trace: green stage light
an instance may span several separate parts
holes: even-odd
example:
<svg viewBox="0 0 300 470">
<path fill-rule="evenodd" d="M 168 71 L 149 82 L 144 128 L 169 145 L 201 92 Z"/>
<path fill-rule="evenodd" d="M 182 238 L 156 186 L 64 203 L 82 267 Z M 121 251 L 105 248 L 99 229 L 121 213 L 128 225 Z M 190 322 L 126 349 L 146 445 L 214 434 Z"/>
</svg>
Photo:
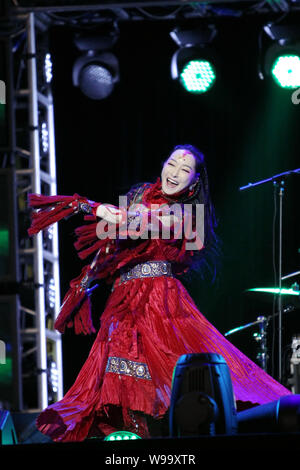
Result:
<svg viewBox="0 0 300 470">
<path fill-rule="evenodd" d="M 5 228 L 0 228 L 0 256 L 3 255 L 7 255 L 9 251 L 9 231 Z"/>
<path fill-rule="evenodd" d="M 184 65 L 180 74 L 180 80 L 183 86 L 188 92 L 195 93 L 204 93 L 210 89 L 214 83 L 216 78 L 216 74 L 213 65 L 209 61 L 205 60 L 195 59 L 196 60 L 191 60 Z"/>
<path fill-rule="evenodd" d="M 141 439 L 141 437 L 136 434 L 126 431 L 119 431 L 110 434 L 104 438 L 104 441 L 115 441 L 134 440 Z"/>
<path fill-rule="evenodd" d="M 295 54 L 285 54 L 277 57 L 273 63 L 271 70 L 272 75 L 276 83 L 283 88 L 287 88 L 291 89 L 300 87 L 300 57 Z"/>
</svg>

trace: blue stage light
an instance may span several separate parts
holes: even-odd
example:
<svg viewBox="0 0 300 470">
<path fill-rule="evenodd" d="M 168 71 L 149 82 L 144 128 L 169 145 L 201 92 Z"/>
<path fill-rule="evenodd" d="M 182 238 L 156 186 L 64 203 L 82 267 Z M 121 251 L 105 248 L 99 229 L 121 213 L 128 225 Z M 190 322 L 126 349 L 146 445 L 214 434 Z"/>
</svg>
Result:
<svg viewBox="0 0 300 470">
<path fill-rule="evenodd" d="M 174 370 L 173 379 L 169 420 L 169 431 L 171 437 L 225 434 L 235 434 L 237 431 L 237 416 L 235 402 L 229 369 L 224 358 L 218 354 L 208 353 L 201 354 L 190 354 L 181 356 L 178 361 Z"/>
</svg>

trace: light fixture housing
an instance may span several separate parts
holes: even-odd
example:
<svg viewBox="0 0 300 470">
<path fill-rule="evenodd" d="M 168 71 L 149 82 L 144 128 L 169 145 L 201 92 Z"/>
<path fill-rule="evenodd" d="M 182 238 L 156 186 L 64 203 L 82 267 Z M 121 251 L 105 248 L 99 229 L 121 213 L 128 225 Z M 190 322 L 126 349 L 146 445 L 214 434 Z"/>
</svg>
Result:
<svg viewBox="0 0 300 470">
<path fill-rule="evenodd" d="M 292 46 L 288 46 L 277 44 L 273 44 L 267 51 L 265 57 L 265 74 L 272 77 L 276 84 L 283 88 L 292 89 L 300 88 L 300 43 Z"/>
<path fill-rule="evenodd" d="M 279 87 L 287 89 L 296 89 L 300 87 L 300 30 L 292 25 L 275 25 L 269 24 L 263 27 L 265 32 L 273 42 L 266 50 L 264 60 L 264 76 L 270 76 Z"/>
<path fill-rule="evenodd" d="M 104 439 L 104 441 L 116 442 L 119 441 L 125 441 L 141 439 L 141 438 L 139 435 L 132 433 L 128 431 L 117 431 L 107 435 Z"/>
<path fill-rule="evenodd" d="M 213 25 L 209 25 L 205 29 L 183 30 L 177 28 L 170 33 L 170 35 L 174 41 L 179 47 L 177 51 L 173 54 L 171 62 L 171 79 L 178 80 L 185 90 L 191 93 L 198 94 L 205 93 L 214 85 L 216 78 L 215 55 L 211 49 L 210 45 L 216 34 L 216 30 Z"/>
<path fill-rule="evenodd" d="M 170 410 L 169 411 L 169 431 L 170 437 L 176 437 L 223 434 L 235 434 L 237 431 L 237 414 L 231 379 L 229 369 L 225 360 L 221 355 L 213 353 L 203 353 L 201 354 L 189 354 L 181 356 L 177 362 L 173 375 Z"/>
<path fill-rule="evenodd" d="M 214 84 L 216 79 L 216 70 L 214 64 L 201 48 L 192 46 L 179 49 L 176 51 L 172 58 L 171 65 L 171 76 L 173 80 L 179 80 L 184 89 L 191 93 L 199 94 L 207 92 Z"/>
<path fill-rule="evenodd" d="M 114 89 L 116 83 L 120 81 L 119 70 L 119 63 L 117 58 L 111 51 L 118 38 L 114 31 L 103 35 L 79 35 L 74 38 L 75 46 L 83 53 L 75 62 L 73 66 L 72 79 L 74 86 L 80 88 L 83 94 L 89 98 L 95 100 L 102 100 L 110 96 Z"/>
<path fill-rule="evenodd" d="M 79 57 L 74 64 L 73 69 L 73 84 L 75 87 L 79 87 L 83 94 L 89 98 L 95 100 L 101 100 L 107 98 L 113 91 L 115 85 L 119 80 L 119 67 L 117 58 L 111 52 L 98 53 L 98 54 L 93 51 L 89 51 L 86 55 Z"/>
</svg>

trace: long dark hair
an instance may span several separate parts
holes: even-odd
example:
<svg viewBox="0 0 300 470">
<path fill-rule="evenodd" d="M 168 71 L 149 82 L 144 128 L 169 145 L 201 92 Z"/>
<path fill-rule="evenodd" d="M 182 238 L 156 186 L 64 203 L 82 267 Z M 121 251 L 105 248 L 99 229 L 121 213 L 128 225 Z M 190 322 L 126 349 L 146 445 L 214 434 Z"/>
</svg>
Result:
<svg viewBox="0 0 300 470">
<path fill-rule="evenodd" d="M 204 154 L 197 148 L 190 144 L 185 144 L 181 145 L 176 145 L 172 150 L 171 154 L 175 151 L 181 149 L 186 150 L 193 155 L 196 163 L 195 170 L 199 175 L 198 180 L 191 195 L 188 191 L 175 201 L 183 204 L 188 203 L 196 206 L 196 204 L 204 204 L 204 248 L 201 250 L 194 251 L 193 261 L 189 272 L 184 276 L 187 280 L 191 280 L 194 274 L 203 278 L 208 274 L 211 278 L 213 283 L 216 280 L 220 264 L 221 244 L 216 232 L 218 223 L 214 207 L 211 198 L 207 171 Z"/>
</svg>

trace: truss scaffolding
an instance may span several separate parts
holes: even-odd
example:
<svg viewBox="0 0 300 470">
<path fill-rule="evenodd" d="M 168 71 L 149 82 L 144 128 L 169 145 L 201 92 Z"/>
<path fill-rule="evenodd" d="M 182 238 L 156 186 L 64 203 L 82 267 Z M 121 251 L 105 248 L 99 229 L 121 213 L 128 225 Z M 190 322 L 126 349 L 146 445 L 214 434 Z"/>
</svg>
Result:
<svg viewBox="0 0 300 470">
<path fill-rule="evenodd" d="M 57 195 L 55 144 L 54 112 L 51 85 L 51 59 L 47 46 L 48 37 L 46 25 L 42 25 L 40 21 L 35 21 L 35 14 L 30 12 L 14 17 L 16 28 L 10 39 L 9 60 L 11 67 L 10 101 L 8 105 L 10 109 L 9 129 L 12 134 L 11 139 L 12 147 L 9 152 L 1 153 L 2 165 L 6 164 L 13 171 L 16 190 L 15 194 L 17 213 L 17 260 L 19 308 L 18 323 L 15 327 L 20 341 L 21 371 L 22 382 L 21 395 L 18 406 L 20 411 L 39 411 L 63 397 L 62 337 L 54 328 L 54 322 L 60 308 L 59 240 L 57 224 L 33 237 L 29 237 L 27 233 L 30 222 L 30 213 L 27 203 L 29 193 Z"/>
</svg>

